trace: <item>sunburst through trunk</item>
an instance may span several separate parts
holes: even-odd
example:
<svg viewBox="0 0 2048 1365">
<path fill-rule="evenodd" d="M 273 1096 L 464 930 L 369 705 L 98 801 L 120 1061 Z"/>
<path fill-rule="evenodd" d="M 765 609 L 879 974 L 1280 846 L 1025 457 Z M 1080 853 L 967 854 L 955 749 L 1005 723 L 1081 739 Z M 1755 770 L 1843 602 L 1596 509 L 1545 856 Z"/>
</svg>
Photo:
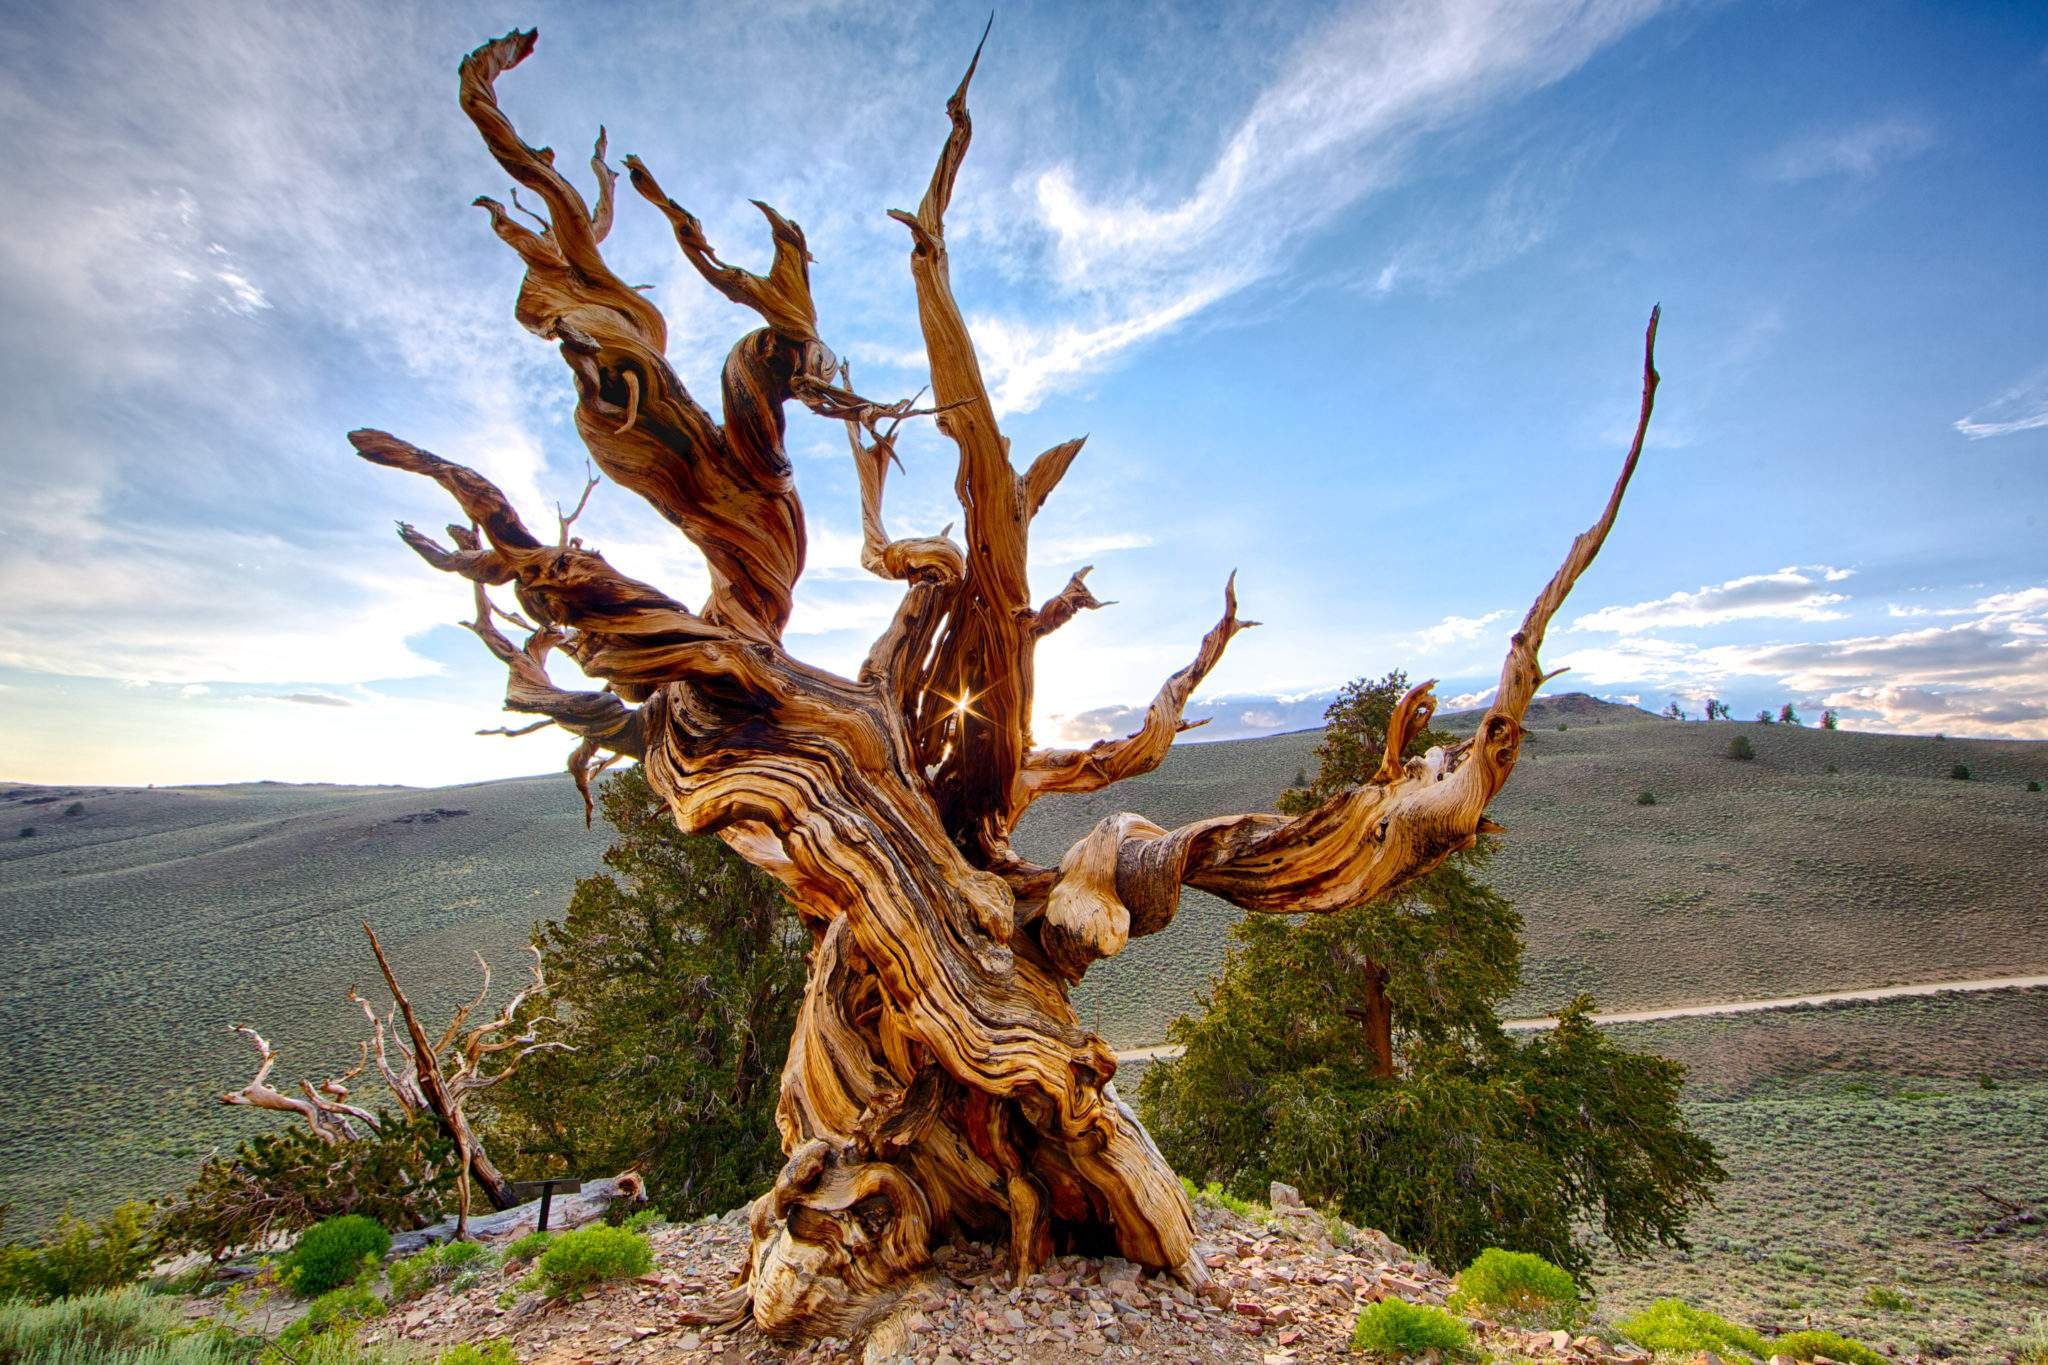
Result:
<svg viewBox="0 0 2048 1365">
<path fill-rule="evenodd" d="M 1033 520 L 1081 449 L 1077 439 L 1014 467 L 949 278 L 944 215 L 971 138 L 966 75 L 945 107 L 951 124 L 924 199 L 902 222 L 932 378 L 929 409 L 866 400 L 818 334 L 802 229 L 762 204 L 775 252 L 766 276 L 729 266 L 643 163 L 625 158 L 632 188 L 667 218 L 683 255 L 712 288 L 757 313 L 764 325 L 734 343 L 722 372 L 722 424 L 686 391 L 666 361 L 664 317 L 603 260 L 616 177 L 597 138 L 595 207 L 556 167 L 553 153 L 524 143 L 496 102 L 494 82 L 533 52 L 535 33 L 513 31 L 462 62 L 459 100 L 501 167 L 545 209 L 531 228 L 484 198 L 495 232 L 527 265 L 515 316 L 559 349 L 577 390 L 576 427 L 599 471 L 645 498 L 706 556 L 712 588 L 695 609 L 620 573 L 562 528 L 552 542 L 532 534 L 499 490 L 475 472 L 375 430 L 350 435 L 364 459 L 433 478 L 462 509 L 446 546 L 406 525 L 400 534 L 429 564 L 475 583 L 475 631 L 510 672 L 505 704 L 581 737 L 569 766 L 581 785 L 604 763 L 637 758 L 685 831 L 712 832 L 781 881 L 814 936 L 807 988 L 777 1111 L 787 1166 L 751 1207 L 752 1250 L 745 1278 L 719 1310 L 781 1336 L 848 1333 L 930 1264 L 933 1242 L 959 1229 L 1005 1239 L 1020 1281 L 1058 1247 L 1103 1247 L 1201 1285 L 1192 1212 L 1179 1183 L 1113 1085 L 1114 1053 L 1078 1022 L 1067 996 L 1092 963 L 1171 923 L 1183 885 L 1199 887 L 1256 913 L 1326 912 L 1388 894 L 1473 842 L 1515 762 L 1546 625 L 1604 540 L 1640 451 L 1656 385 L 1652 311 L 1637 433 L 1602 515 L 1574 544 L 1511 641 L 1495 700 L 1471 740 L 1403 762 L 1399 756 L 1435 706 L 1428 682 L 1400 702 L 1378 773 L 1299 817 L 1253 812 L 1166 830 L 1133 813 L 1107 817 L 1050 868 L 1021 858 L 1009 838 L 1030 803 L 1049 793 L 1091 791 L 1156 768 L 1181 729 L 1186 701 L 1241 629 L 1233 584 L 1191 663 L 1164 683 L 1136 734 L 1076 751 L 1034 747 L 1029 722 L 1036 642 L 1095 601 L 1081 573 L 1043 604 L 1029 600 L 1026 551 Z M 804 522 L 783 440 L 789 401 L 845 426 L 860 479 L 864 566 L 906 586 L 894 616 L 852 679 L 798 661 L 781 643 L 804 558 Z M 902 422 L 929 415 L 956 449 L 963 536 L 890 539 L 881 516 L 885 477 Z M 545 665 L 557 648 L 606 685 L 596 693 L 556 688 Z M 486 589 L 504 584 L 522 610 L 501 609 Z M 529 632 L 515 647 L 498 622 Z"/>
</svg>

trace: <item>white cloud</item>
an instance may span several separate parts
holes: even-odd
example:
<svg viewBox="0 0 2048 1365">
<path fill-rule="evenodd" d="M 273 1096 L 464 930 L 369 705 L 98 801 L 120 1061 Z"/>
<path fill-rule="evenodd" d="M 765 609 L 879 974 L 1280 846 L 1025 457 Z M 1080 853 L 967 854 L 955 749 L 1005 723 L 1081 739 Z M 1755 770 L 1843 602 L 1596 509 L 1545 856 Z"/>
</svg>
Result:
<svg viewBox="0 0 2048 1365">
<path fill-rule="evenodd" d="M 1966 617 L 1951 623 L 1828 640 L 1704 646 L 1646 636 L 1626 636 L 1605 647 L 1572 652 L 1566 660 L 1579 680 L 1592 685 L 1654 684 L 1698 696 L 1703 689 L 1738 690 L 1743 682 L 1823 697 L 1823 704 L 1845 711 L 1844 725 L 2048 739 L 2048 719 L 2040 714 L 2048 699 L 2048 586 L 1983 596 L 1971 606 L 1928 614 Z"/>
<path fill-rule="evenodd" d="M 1503 608 L 1475 617 L 1448 615 L 1436 624 L 1416 633 L 1412 638 L 1414 648 L 1423 651 L 1429 651 L 1478 639 L 1487 628 L 1508 614 Z"/>
<path fill-rule="evenodd" d="M 1784 183 L 1797 183 L 1833 176 L 1868 180 L 1887 164 L 1911 157 L 1935 145 L 1934 132 L 1924 123 L 1911 117 L 1895 116 L 1846 128 L 1810 134 L 1786 143 L 1764 159 L 1759 168 L 1767 178 Z"/>
<path fill-rule="evenodd" d="M 1845 613 L 1833 609 L 1847 599 L 1846 595 L 1822 590 L 1817 584 L 1846 580 L 1854 571 L 1824 566 L 1789 566 L 1774 573 L 1740 577 L 1691 592 L 1675 592 L 1664 598 L 1627 605 L 1609 606 L 1576 618 L 1569 627 L 1574 631 L 1609 631 L 1627 634 L 1674 627 L 1701 627 L 1751 619 L 1782 619 L 1817 622 L 1841 619 Z"/>
<path fill-rule="evenodd" d="M 1954 429 L 1974 441 L 2048 427 L 2048 367 L 2044 367 L 2028 378 L 2002 392 L 1974 411 L 1953 423 Z"/>
</svg>

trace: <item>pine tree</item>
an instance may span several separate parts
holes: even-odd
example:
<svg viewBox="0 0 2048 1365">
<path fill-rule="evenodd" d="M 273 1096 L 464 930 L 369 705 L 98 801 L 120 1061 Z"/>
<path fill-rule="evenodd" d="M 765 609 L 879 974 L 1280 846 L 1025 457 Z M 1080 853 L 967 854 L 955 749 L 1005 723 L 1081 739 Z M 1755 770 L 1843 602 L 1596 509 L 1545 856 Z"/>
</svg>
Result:
<svg viewBox="0 0 2048 1365">
<path fill-rule="evenodd" d="M 1576 1268 L 1588 1263 L 1587 1227 L 1597 1224 L 1623 1255 L 1660 1241 L 1683 1246 L 1683 1222 L 1723 1175 L 1710 1144 L 1687 1131 L 1677 1102 L 1684 1072 L 1678 1063 L 1616 1047 L 1591 1023 L 1589 998 L 1572 1001 L 1555 1029 L 1522 1043 L 1502 1029 L 1496 1011 L 1519 984 L 1520 916 L 1480 875 L 1491 850 L 1481 846 L 1419 880 L 1401 897 L 1295 923 L 1271 916 L 1247 916 L 1202 1011 L 1176 1021 L 1169 1038 L 1186 1050 L 1178 1060 L 1153 1064 L 1138 1087 L 1145 1120 L 1171 1162 L 1196 1181 L 1216 1180 L 1243 1197 L 1261 1197 L 1272 1179 L 1296 1184 L 1311 1200 L 1386 1231 L 1448 1267 L 1462 1266 L 1487 1245 L 1531 1251 Z M 1284 796 L 1281 807 L 1309 805 L 1377 768 L 1389 716 L 1407 681 L 1397 673 L 1348 686 L 1330 709 L 1316 782 Z M 1433 731 L 1417 747 L 1450 740 Z"/>
<path fill-rule="evenodd" d="M 580 881 L 563 921 L 537 925 L 532 940 L 542 955 L 551 995 L 537 1006 L 563 1019 L 562 1037 L 577 1050 L 536 1054 L 492 1092 L 487 1141 L 506 1167 L 526 1179 L 556 1174 L 596 1178 L 635 1166 L 648 1177 L 650 1199 L 673 1219 L 722 1212 L 744 1203 L 772 1180 L 783 1160 L 774 1117 L 780 1075 L 801 999 L 809 938 L 773 880 L 749 866 L 715 837 L 681 835 L 637 766 L 609 778 L 600 794 L 603 813 L 620 835 L 603 858 L 610 871 Z"/>
</svg>

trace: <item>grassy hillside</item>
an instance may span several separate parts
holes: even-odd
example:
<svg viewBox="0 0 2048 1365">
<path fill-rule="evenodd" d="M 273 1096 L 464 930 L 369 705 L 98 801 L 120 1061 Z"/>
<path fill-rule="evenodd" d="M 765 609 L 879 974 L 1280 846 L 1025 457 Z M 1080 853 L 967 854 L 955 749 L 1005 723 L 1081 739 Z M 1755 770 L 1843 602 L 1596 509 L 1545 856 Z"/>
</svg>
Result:
<svg viewBox="0 0 2048 1365">
<path fill-rule="evenodd" d="M 426 1000 L 438 1005 L 473 991 L 472 945 L 511 973 L 533 919 L 559 914 L 576 879 L 595 869 L 609 831 L 587 831 L 566 776 L 430 790 L 275 786 L 135 790 L 0 787 L 0 923 L 15 949 L 1 1001 L 0 1199 L 30 1189 L 71 1193 L 89 1207 L 183 1179 L 197 1154 L 261 1121 L 212 1104 L 212 1095 L 247 1078 L 247 1049 L 225 1026 L 256 1023 L 285 1051 L 280 1077 L 346 1065 L 358 1022 L 339 996 L 372 974 L 358 922 L 373 919 Z M 1528 982 L 1510 1012 L 1540 1014 L 1579 988 L 1624 1007 L 2048 969 L 2048 907 L 2038 890 L 2039 850 L 2048 847 L 2048 795 L 2023 791 L 2026 779 L 2048 779 L 2048 746 L 1667 722 L 1580 696 L 1540 702 L 1520 767 L 1494 813 L 1511 829 L 1491 873 L 1528 919 Z M 1266 808 L 1314 757 L 1313 731 L 1264 739 L 1177 747 L 1159 772 L 1095 795 L 1049 799 L 1035 808 L 1016 841 L 1025 854 L 1051 863 L 1102 815 L 1134 809 L 1167 826 L 1228 811 Z M 1191 891 L 1173 927 L 1095 968 L 1075 997 L 1082 1015 L 1119 1047 L 1159 1041 L 1171 1019 L 1191 1006 L 1222 955 L 1236 911 Z M 1734 732 L 1751 737 L 1757 760 L 1735 763 L 1721 755 Z M 1967 784 L 1945 776 L 1956 761 L 1973 769 Z"/>
<path fill-rule="evenodd" d="M 373 920 L 422 996 L 439 1005 L 475 991 L 471 944 L 483 950 L 500 973 L 523 971 L 521 947 L 533 919 L 560 914 L 573 881 L 596 867 L 608 829 L 586 832 L 575 791 L 564 775 L 427 791 L 257 784 L 206 789 L 0 789 L 0 921 L 10 947 L 6 985 L 0 988 L 0 1084 L 0 1195 L 25 1213 L 54 1193 L 93 1208 L 182 1182 L 205 1150 L 253 1131 L 263 1121 L 213 1103 L 213 1095 L 248 1078 L 252 1053 L 226 1026 L 251 1022 L 283 1050 L 278 1081 L 349 1065 L 362 1021 L 341 995 L 376 976 L 359 924 Z"/>
<path fill-rule="evenodd" d="M 1598 1282 L 1604 1313 L 1615 1318 L 1668 1294 L 1776 1332 L 1822 1325 L 1900 1353 L 2003 1360 L 2034 1317 L 2048 1315 L 2048 1228 L 2033 1224 L 1981 1239 L 1976 1235 L 2005 1212 L 1984 1194 L 2031 1207 L 2048 1201 L 2048 989 L 1909 1000 L 1620 1026 L 1616 1034 L 1629 1045 L 1677 1056 L 1693 1067 L 1686 1108 L 1693 1127 L 1716 1144 L 1729 1175 L 1717 1205 L 1693 1219 L 1691 1253 L 1661 1252 L 1634 1263 L 1606 1263 Z"/>
<path fill-rule="evenodd" d="M 1537 703 L 1518 767 L 1492 812 L 1509 830 L 1487 874 L 1526 918 L 1525 986 L 1509 1004 L 1510 1015 L 1542 1015 L 1583 989 L 1612 1009 L 1774 996 L 1819 987 L 1848 987 L 2039 971 L 2048 965 L 2048 899 L 2040 892 L 2041 849 L 2048 849 L 2048 793 L 2025 791 L 2027 780 L 2048 781 L 2048 744 L 1855 734 L 1742 723 L 1676 723 L 1574 693 Z M 1302 767 L 1314 771 L 1316 732 L 1177 748 L 1159 772 L 1087 797 L 1047 801 L 1033 811 L 1017 843 L 1028 855 L 1050 861 L 1102 815 L 1131 809 L 1167 825 L 1270 803 Z M 1084 1014 L 1120 1046 L 1156 1041 L 1215 969 L 1236 911 L 1192 891 L 1169 930 L 1094 968 L 1075 997 Z M 1724 756 L 1733 735 L 1749 738 L 1757 757 L 1745 763 Z M 1954 763 L 1970 767 L 1970 782 L 1947 777 Z M 1470 716 L 1446 718 L 1448 729 L 1470 728 Z"/>
</svg>

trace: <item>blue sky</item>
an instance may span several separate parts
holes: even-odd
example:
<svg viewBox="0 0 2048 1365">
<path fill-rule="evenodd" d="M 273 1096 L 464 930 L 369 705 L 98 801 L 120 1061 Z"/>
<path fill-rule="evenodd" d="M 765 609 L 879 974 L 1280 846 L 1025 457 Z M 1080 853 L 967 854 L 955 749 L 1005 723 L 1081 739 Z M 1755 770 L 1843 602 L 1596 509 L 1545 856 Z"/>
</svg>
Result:
<svg viewBox="0 0 2048 1365">
<path fill-rule="evenodd" d="M 1088 448 L 1036 527 L 1034 576 L 1048 593 L 1084 562 L 1108 608 L 1065 627 L 1040 654 L 1039 737 L 1089 739 L 1123 726 L 1214 620 L 1230 569 L 1260 630 L 1241 637 L 1192 706 L 1218 736 L 1311 724 L 1335 684 L 1399 666 L 1473 702 L 1490 686 L 1510 627 L 1604 495 L 1633 425 L 1644 317 L 1663 302 L 1660 413 L 1621 523 L 1546 650 L 1570 686 L 1621 699 L 1838 708 L 1847 726 L 2048 739 L 2048 11 L 2037 5 L 1396 1 L 1337 5 L 1001 5 L 973 96 L 977 136 L 948 221 L 956 284 L 1019 451 L 1089 432 Z M 943 104 L 988 12 L 980 3 L 271 5 L 198 3 L 0 6 L 1 223 L 0 778 L 45 781 L 461 781 L 555 767 L 560 738 L 488 739 L 503 678 L 456 621 L 467 595 L 400 546 L 391 523 L 445 519 L 435 489 L 355 461 L 342 433 L 372 424 L 485 470 L 538 519 L 582 479 L 566 373 L 510 316 L 519 270 L 469 199 L 507 188 L 453 101 L 459 56 L 514 25 L 538 25 L 540 50 L 499 88 L 522 133 L 579 166 L 600 123 L 701 217 L 725 257 L 761 266 L 768 240 L 747 199 L 764 198 L 807 228 L 825 337 L 879 397 L 923 382 L 903 230 L 883 210 L 915 204 L 944 131 Z M 850 668 L 897 592 L 858 570 L 856 488 L 840 430 L 797 414 L 791 439 L 813 545 L 789 643 L 808 659 Z M 668 312 L 674 364 L 701 397 L 748 319 L 687 272 L 657 215 L 629 194 L 606 252 Z M 691 548 L 621 489 L 601 489 L 579 529 L 623 568 L 694 601 L 706 580 Z M 928 431 L 906 440 L 888 511 L 898 536 L 952 521 L 946 453 Z"/>
</svg>

